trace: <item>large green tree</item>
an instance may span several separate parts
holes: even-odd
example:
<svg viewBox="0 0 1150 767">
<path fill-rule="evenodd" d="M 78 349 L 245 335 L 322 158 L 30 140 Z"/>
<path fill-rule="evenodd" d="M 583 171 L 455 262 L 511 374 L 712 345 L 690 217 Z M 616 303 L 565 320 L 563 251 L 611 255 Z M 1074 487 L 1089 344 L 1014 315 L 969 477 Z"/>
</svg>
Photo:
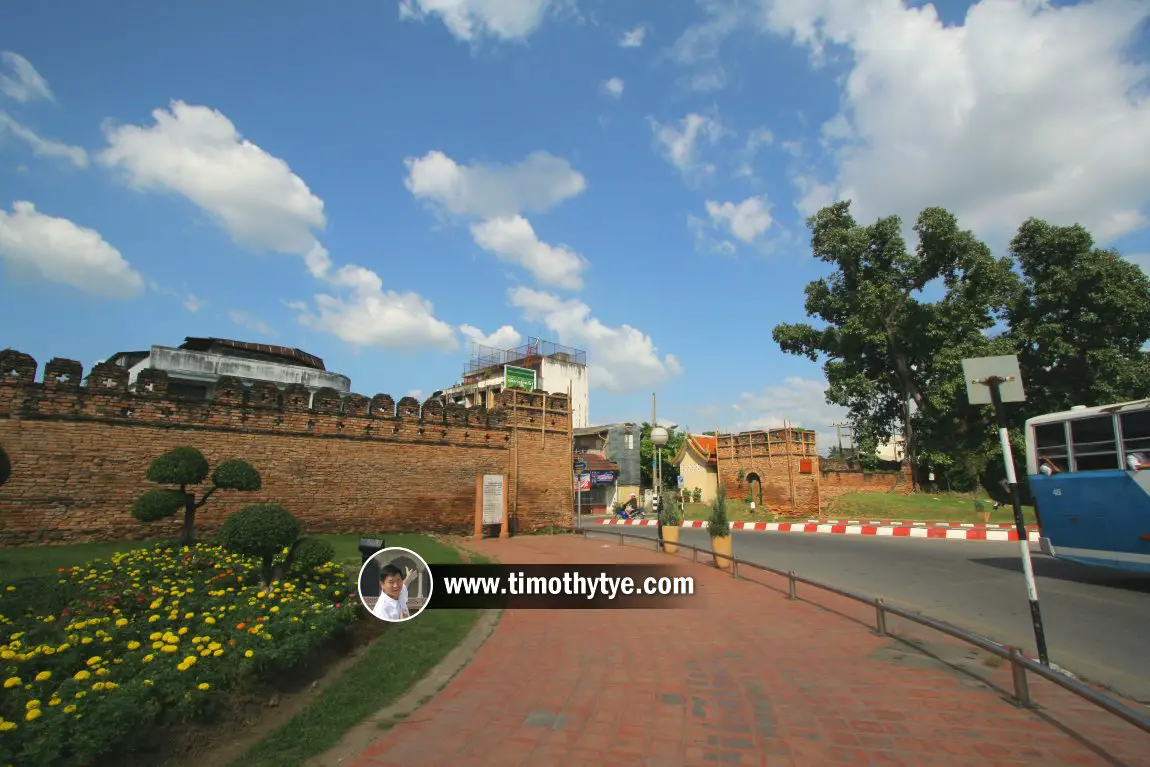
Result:
<svg viewBox="0 0 1150 767">
<path fill-rule="evenodd" d="M 681 449 L 686 437 L 686 432 L 668 428 L 669 439 L 667 444 L 662 449 L 662 475 L 664 489 L 676 489 L 678 473 L 671 461 Z M 655 448 L 650 437 L 652 428 L 651 424 L 646 422 L 641 425 L 640 440 L 640 455 L 641 487 L 654 487 L 653 461 L 656 454 Z"/>
<path fill-rule="evenodd" d="M 922 211 L 914 228 L 920 242 L 914 253 L 907 250 L 899 217 L 886 217 L 868 226 L 859 225 L 851 215 L 849 200 L 826 207 L 808 220 L 814 256 L 834 268 L 830 275 L 807 285 L 805 309 L 822 327 L 806 323 L 783 323 L 774 328 L 773 337 L 783 351 L 825 361 L 824 372 L 828 381 L 827 402 L 847 408 L 863 456 L 869 458 L 878 442 L 904 431 L 912 463 L 918 451 L 910 411 L 924 412 L 933 399 L 951 394 L 939 388 L 954 377 L 944 349 L 977 352 L 990 341 L 985 335 L 1001 318 L 1017 284 L 1008 258 L 997 258 L 969 232 L 960 229 L 954 215 L 936 207 Z M 931 302 L 927 292 L 942 292 L 942 297 Z"/>
<path fill-rule="evenodd" d="M 1009 247 L 1023 277 L 1007 315 L 1010 339 L 1018 354 L 1027 390 L 1026 414 L 1032 415 L 1061 410 L 1080 404 L 1090 406 L 1150 396 L 1150 360 L 1144 348 L 1150 338 L 1150 281 L 1140 267 L 1122 258 L 1116 251 L 1096 248 L 1090 234 L 1080 226 L 1057 227 L 1033 218 L 1022 225 Z"/>
</svg>

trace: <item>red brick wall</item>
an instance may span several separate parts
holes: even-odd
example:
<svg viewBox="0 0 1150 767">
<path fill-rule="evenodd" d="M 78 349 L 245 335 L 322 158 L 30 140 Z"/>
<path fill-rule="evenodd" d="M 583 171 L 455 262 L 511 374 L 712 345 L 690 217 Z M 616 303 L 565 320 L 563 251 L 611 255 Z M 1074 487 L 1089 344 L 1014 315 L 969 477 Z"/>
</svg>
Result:
<svg viewBox="0 0 1150 767">
<path fill-rule="evenodd" d="M 859 492 L 870 493 L 889 493 L 910 494 L 913 490 L 908 467 L 901 472 L 875 472 L 871 473 L 851 470 L 823 470 L 821 478 L 821 488 L 824 505 L 832 499 L 843 494 Z"/>
<path fill-rule="evenodd" d="M 728 499 L 741 500 L 750 495 L 758 505 L 760 490 L 749 480 L 752 474 L 758 476 L 761 487 L 761 506 L 778 515 L 786 517 L 806 517 L 818 514 L 819 506 L 819 459 L 815 442 L 802 442 L 791 437 L 795 430 L 781 429 L 720 436 L 717 445 L 719 483 L 726 488 Z M 809 461 L 810 473 L 802 473 L 803 461 Z M 745 477 L 740 481 L 739 476 L 740 470 Z"/>
<path fill-rule="evenodd" d="M 741 500 L 750 495 L 758 504 L 760 490 L 747 480 L 754 474 L 758 476 L 761 484 L 761 506 L 780 516 L 798 518 L 816 517 L 834 497 L 852 492 L 893 493 L 909 494 L 912 489 L 908 467 L 901 472 L 872 472 L 830 470 L 821 466 L 816 444 L 810 437 L 802 438 L 803 430 L 780 429 L 719 436 L 718 443 L 718 474 L 720 483 L 726 487 L 728 498 Z M 803 463 L 809 461 L 810 473 L 802 473 Z"/>
<path fill-rule="evenodd" d="M 126 370 L 99 364 L 81 387 L 79 363 L 55 359 L 46 366 L 43 383 L 35 383 L 36 362 L 26 355 L 0 351 L 0 444 L 12 459 L 13 477 L 0 488 L 0 544 L 158 537 L 174 535 L 179 522 L 139 523 L 129 513 L 133 500 L 152 485 L 143 478 L 150 460 L 176 446 L 198 447 L 212 463 L 230 458 L 246 459 L 261 472 L 264 487 L 256 493 L 218 492 L 199 512 L 197 528 L 207 530 L 218 526 L 228 514 L 249 503 L 276 500 L 300 518 L 307 532 L 466 532 L 473 529 L 477 472 L 509 474 L 509 506 L 521 530 L 571 525 L 570 448 L 566 395 L 506 391 L 497 410 L 449 408 L 405 398 L 396 405 L 388 395 L 340 397 L 334 390 L 318 391 L 309 409 L 306 389 L 290 386 L 282 395 L 269 385 L 256 384 L 245 397 L 240 381 L 223 379 L 212 403 L 182 401 L 166 397 L 166 375 L 156 370 L 141 375 L 135 395 L 126 391 Z"/>
</svg>

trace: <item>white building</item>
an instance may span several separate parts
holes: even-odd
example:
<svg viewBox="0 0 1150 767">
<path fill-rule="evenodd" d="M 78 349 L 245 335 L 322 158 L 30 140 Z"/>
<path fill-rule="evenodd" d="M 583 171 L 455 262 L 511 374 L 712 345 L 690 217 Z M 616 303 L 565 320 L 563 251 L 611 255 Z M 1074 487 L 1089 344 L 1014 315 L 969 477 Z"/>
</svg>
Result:
<svg viewBox="0 0 1150 767">
<path fill-rule="evenodd" d="M 448 402 L 470 407 L 495 407 L 495 397 L 510 383 L 516 383 L 507 376 L 507 366 L 534 371 L 535 382 L 533 388 L 552 393 L 570 394 L 573 428 L 585 428 L 589 423 L 589 389 L 586 352 L 530 337 L 528 343 L 515 349 L 501 350 L 473 344 L 470 360 L 465 369 L 462 382 L 435 394 Z"/>
<path fill-rule="evenodd" d="M 118 352 L 107 360 L 129 370 L 129 389 L 133 388 L 139 373 L 145 369 L 159 369 L 168 372 L 168 393 L 174 396 L 201 399 L 213 399 L 217 380 L 225 376 L 236 377 L 248 383 L 262 381 L 275 383 L 281 390 L 290 384 L 301 384 L 313 393 L 321 388 L 331 388 L 343 394 L 350 393 L 351 383 L 347 376 L 327 371 L 321 359 L 298 349 L 222 339 L 188 337 L 179 348 L 152 346 L 149 351 Z"/>
</svg>

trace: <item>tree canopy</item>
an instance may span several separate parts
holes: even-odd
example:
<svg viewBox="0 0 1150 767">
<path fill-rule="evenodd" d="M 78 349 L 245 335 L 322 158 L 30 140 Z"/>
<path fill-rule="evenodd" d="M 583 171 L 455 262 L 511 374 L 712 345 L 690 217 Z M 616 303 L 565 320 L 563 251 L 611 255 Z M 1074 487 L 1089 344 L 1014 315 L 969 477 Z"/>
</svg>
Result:
<svg viewBox="0 0 1150 767">
<path fill-rule="evenodd" d="M 905 431 L 911 464 L 943 470 L 954 485 L 998 484 L 992 461 L 998 444 L 985 408 L 969 406 L 960 363 L 963 358 L 1018 353 L 1028 393 L 1028 403 L 1010 410 L 1016 426 L 1031 414 L 1146 396 L 1149 359 L 1143 348 L 1150 336 L 1150 283 L 1141 269 L 1111 250 L 1100 250 L 1081 226 L 1059 227 L 1034 219 L 1022 224 L 1006 255 L 996 257 L 987 245 L 959 225 L 955 216 L 940 208 L 925 208 L 915 223 L 918 246 L 910 253 L 902 234 L 902 220 L 889 216 L 864 227 L 851 217 L 849 201 L 826 207 L 808 220 L 814 256 L 832 267 L 831 274 L 807 285 L 805 311 L 817 323 L 778 324 L 772 334 L 782 351 L 824 361 L 827 402 L 847 408 L 862 458 L 869 459 L 878 443 Z"/>
</svg>

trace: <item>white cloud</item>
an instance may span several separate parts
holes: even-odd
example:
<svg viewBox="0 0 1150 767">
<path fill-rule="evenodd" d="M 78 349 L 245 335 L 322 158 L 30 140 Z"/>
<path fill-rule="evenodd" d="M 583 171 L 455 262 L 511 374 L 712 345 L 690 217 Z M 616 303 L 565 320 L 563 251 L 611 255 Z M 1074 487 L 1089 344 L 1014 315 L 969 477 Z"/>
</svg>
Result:
<svg viewBox="0 0 1150 767">
<path fill-rule="evenodd" d="M 420 158 L 407 158 L 405 162 L 408 172 L 404 185 L 419 199 L 429 201 L 456 215 L 486 218 L 521 214 L 527 212 L 544 212 L 564 201 L 582 193 L 587 187 L 585 178 L 565 160 L 543 152 L 535 152 L 516 165 L 484 164 L 461 165 L 440 151 L 432 151 Z"/>
<path fill-rule="evenodd" d="M 83 169 L 88 166 L 88 154 L 82 147 L 68 145 L 61 142 L 43 138 L 4 112 L 0 112 L 0 132 L 6 131 L 16 138 L 26 143 L 32 150 L 35 156 L 42 157 L 66 159 L 76 167 Z"/>
<path fill-rule="evenodd" d="M 459 325 L 460 332 L 472 343 L 497 349 L 514 349 L 522 343 L 522 336 L 512 325 L 504 325 L 489 335 L 485 334 L 478 328 L 467 324 Z"/>
<path fill-rule="evenodd" d="M 101 162 L 122 172 L 128 184 L 139 190 L 176 193 L 197 205 L 244 247 L 300 256 L 313 277 L 329 287 L 343 289 L 345 297 L 322 293 L 315 296 L 315 312 L 300 302 L 291 303 L 306 326 L 331 333 L 352 345 L 409 348 L 425 345 L 450 351 L 458 346 L 452 327 L 434 317 L 431 304 L 416 294 L 384 291 L 378 274 L 354 264 L 335 268 L 330 255 L 314 234 L 326 226 L 324 203 L 286 163 L 243 137 L 229 119 L 218 111 L 174 100 L 169 111 L 160 109 L 153 111 L 153 126 L 105 126 L 109 146 L 98 156 Z"/>
<path fill-rule="evenodd" d="M 476 42 L 486 36 L 503 41 L 523 40 L 535 32 L 541 25 L 548 11 L 562 4 L 553 0 L 399 0 L 399 15 L 402 20 L 420 20 L 432 15 L 439 17 L 454 38 L 466 42 Z"/>
<path fill-rule="evenodd" d="M 314 234 L 326 226 L 324 204 L 286 163 L 243 137 L 230 120 L 217 110 L 173 100 L 170 111 L 158 109 L 151 112 L 155 123 L 147 127 L 105 125 L 108 146 L 98 155 L 99 162 L 121 171 L 127 183 L 137 190 L 177 193 L 195 204 L 216 221 L 238 244 L 250 248 L 308 257 L 322 250 Z M 325 250 L 312 269 L 327 263 Z"/>
<path fill-rule="evenodd" d="M 580 290 L 583 286 L 582 272 L 589 265 L 580 255 L 563 246 L 553 246 L 539 240 L 531 224 L 521 216 L 495 218 L 473 224 L 470 229 L 477 244 L 505 261 L 526 268 L 539 283 L 570 290 Z"/>
<path fill-rule="evenodd" d="M 418 389 L 409 390 L 405 396 L 413 398 L 422 402 L 423 398 L 422 390 Z"/>
<path fill-rule="evenodd" d="M 20 103 L 26 103 L 36 100 L 54 100 L 54 96 L 46 81 L 27 59 L 15 52 L 5 51 L 0 53 L 0 65 L 8 72 L 0 72 L 0 91 L 10 98 Z"/>
<path fill-rule="evenodd" d="M 298 312 L 300 323 L 309 328 L 330 333 L 356 347 L 372 347 L 408 350 L 429 347 L 448 352 L 458 349 L 458 341 L 452 326 L 436 318 L 433 304 L 414 292 L 384 291 L 381 278 L 373 271 L 357 266 L 343 266 L 327 279 L 334 286 L 348 289 L 348 298 L 322 293 L 314 296 L 315 310 L 300 302 L 293 302 L 288 306 Z"/>
<path fill-rule="evenodd" d="M 746 244 L 751 244 L 770 228 L 773 222 L 770 212 L 770 206 L 764 197 L 750 197 L 739 203 L 706 201 L 706 210 L 713 226 L 726 229 L 736 238 Z"/>
<path fill-rule="evenodd" d="M 786 378 L 781 385 L 767 386 L 759 393 L 742 393 L 732 408 L 732 421 L 718 424 L 725 431 L 744 431 L 748 430 L 781 428 L 788 424 L 793 427 L 811 429 L 817 431 L 819 452 L 824 453 L 833 442 L 836 433 L 833 424 L 845 421 L 847 411 L 843 408 L 826 403 L 825 392 L 827 385 L 825 381 L 792 376 Z"/>
<path fill-rule="evenodd" d="M 693 71 L 683 82 L 689 89 L 701 92 L 709 92 L 724 89 L 728 80 L 728 75 L 720 60 L 721 48 L 724 41 L 746 24 L 746 13 L 743 4 L 729 0 L 697 0 L 704 12 L 705 20 L 687 28 L 665 54 L 674 63 Z"/>
<path fill-rule="evenodd" d="M 716 119 L 696 113 L 691 113 L 681 120 L 678 127 L 671 125 L 664 125 L 652 119 L 651 123 L 657 147 L 665 159 L 686 175 L 699 170 L 708 173 L 715 171 L 713 165 L 702 163 L 699 158 L 699 145 L 701 141 L 714 146 L 726 132 Z"/>
<path fill-rule="evenodd" d="M 738 251 L 738 246 L 733 242 L 714 235 L 716 227 L 711 222 L 693 214 L 688 214 L 687 219 L 688 228 L 693 232 L 694 236 L 696 249 L 726 256 L 735 256 Z"/>
<path fill-rule="evenodd" d="M 65 218 L 53 217 L 37 211 L 31 202 L 18 201 L 13 204 L 12 214 L 0 209 L 0 259 L 17 270 L 37 275 L 43 279 L 107 298 L 129 298 L 140 294 L 144 288 L 144 281 L 117 249 L 108 243 L 95 230 L 82 227 Z"/>
<path fill-rule="evenodd" d="M 651 337 L 640 330 L 627 324 L 611 328 L 592 316 L 590 306 L 576 299 L 563 299 L 555 295 L 518 286 L 508 291 L 511 304 L 521 310 L 526 321 L 542 323 L 557 336 L 559 343 L 588 351 L 589 379 L 591 387 L 617 393 L 647 390 L 683 373 L 676 356 L 669 354 L 660 357 Z"/>
<path fill-rule="evenodd" d="M 605 93 L 612 97 L 617 99 L 621 97 L 624 90 L 624 83 L 622 79 L 618 77 L 612 77 L 604 82 L 602 86 Z"/>
<path fill-rule="evenodd" d="M 204 300 L 192 293 L 182 293 L 162 286 L 154 280 L 148 280 L 148 289 L 153 292 L 179 300 L 189 312 L 196 313 L 202 308 L 207 305 L 207 301 Z"/>
<path fill-rule="evenodd" d="M 842 79 L 842 113 L 831 118 L 822 138 L 836 146 L 837 172 L 832 184 L 836 197 L 854 199 L 860 220 L 896 213 L 912 220 L 924 205 L 944 205 L 982 236 L 1003 242 L 1026 217 L 1037 216 L 1064 223 L 1079 221 L 1104 241 L 1144 227 L 1150 196 L 1150 156 L 1145 141 L 1150 132 L 1150 102 L 1143 89 L 1150 66 L 1126 53 L 1150 11 L 1150 4 L 1136 0 L 1094 0 L 1071 5 L 1034 1 L 981 0 L 970 7 L 961 25 L 944 26 L 932 6 L 908 7 L 904 0 L 763 0 L 765 27 L 808 48 L 816 64 L 832 44 L 849 53 L 851 69 Z"/>
<path fill-rule="evenodd" d="M 757 175 L 755 171 L 755 164 L 759 151 L 764 147 L 774 145 L 775 137 L 772 131 L 766 128 L 758 128 L 750 132 L 741 153 L 741 161 L 736 171 L 736 176 L 747 178 L 753 181 L 758 182 Z"/>
<path fill-rule="evenodd" d="M 228 317 L 231 322 L 239 327 L 264 336 L 272 336 L 274 334 L 270 326 L 265 322 L 256 316 L 249 312 L 244 310 L 229 310 Z"/>
<path fill-rule="evenodd" d="M 624 33 L 620 38 L 618 43 L 620 47 L 627 48 L 636 48 L 640 47 L 644 44 L 648 30 L 646 24 L 641 24 Z"/>
</svg>

